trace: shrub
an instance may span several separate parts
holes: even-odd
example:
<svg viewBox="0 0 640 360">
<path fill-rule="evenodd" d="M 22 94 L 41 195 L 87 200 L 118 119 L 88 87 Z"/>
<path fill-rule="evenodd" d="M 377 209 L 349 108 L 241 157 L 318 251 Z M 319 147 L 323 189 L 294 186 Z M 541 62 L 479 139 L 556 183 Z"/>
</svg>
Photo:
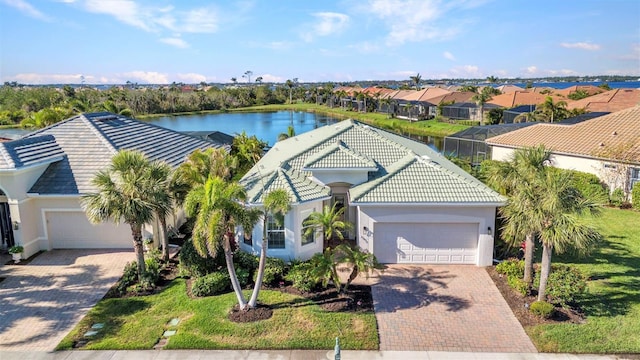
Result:
<svg viewBox="0 0 640 360">
<path fill-rule="evenodd" d="M 301 291 L 308 292 L 310 291 L 318 285 L 318 282 L 314 280 L 311 274 L 311 264 L 307 262 L 303 262 L 299 263 L 293 264 L 289 271 L 285 277 L 285 279 L 291 282 L 293 287 Z"/>
<path fill-rule="evenodd" d="M 621 188 L 616 188 L 612 193 L 610 197 L 610 203 L 615 206 L 619 206 L 623 204 L 625 197 L 624 192 Z"/>
<path fill-rule="evenodd" d="M 233 258 L 235 264 L 247 270 L 251 273 L 255 271 L 258 267 L 259 263 L 259 258 L 256 256 L 247 252 L 239 250 L 234 253 Z"/>
<path fill-rule="evenodd" d="M 507 276 L 514 276 L 520 278 L 524 278 L 524 260 L 520 260 L 513 258 L 505 261 L 497 265 L 495 269 L 498 273 L 503 274 Z"/>
<path fill-rule="evenodd" d="M 640 210 L 640 182 L 636 182 L 633 187 L 632 190 L 632 205 L 634 209 L 639 210 Z"/>
<path fill-rule="evenodd" d="M 569 303 L 575 301 L 577 297 L 585 292 L 587 286 L 586 281 L 587 277 L 577 267 L 561 264 L 552 264 L 552 268 L 547 282 L 546 295 L 547 301 L 553 304 L 558 304 L 565 306 Z M 538 288 L 540 279 L 540 272 L 538 272 L 534 281 L 534 285 Z"/>
<path fill-rule="evenodd" d="M 241 286 L 241 287 L 245 287 L 249 284 L 250 274 L 249 270 L 246 269 L 242 267 L 236 266 L 235 269 L 236 275 Z"/>
<path fill-rule="evenodd" d="M 121 278 L 118 282 L 116 286 L 116 291 L 120 294 L 126 293 L 128 287 L 135 284 L 138 280 L 137 273 L 137 262 L 133 261 L 135 262 L 130 262 L 126 264 Z"/>
<path fill-rule="evenodd" d="M 283 260 L 275 258 L 268 257 L 266 260 L 263 278 L 263 284 L 273 284 L 277 281 L 282 280 L 284 275 L 285 269 L 285 264 Z M 253 280 L 255 281 L 257 276 L 257 272 L 255 272 L 253 276 Z"/>
<path fill-rule="evenodd" d="M 150 283 L 154 285 L 158 282 L 160 275 L 161 266 L 158 258 L 154 257 L 150 257 L 145 260 L 146 270 L 143 278 Z"/>
<path fill-rule="evenodd" d="M 515 276 L 508 276 L 507 279 L 508 285 L 523 296 L 527 295 L 529 291 L 527 284 L 522 278 Z"/>
<path fill-rule="evenodd" d="M 207 255 L 207 257 L 202 257 L 196 250 L 191 240 L 192 239 L 187 239 L 180 250 L 179 259 L 181 271 L 187 274 L 185 275 L 198 277 L 219 270 L 219 268 L 225 265 L 224 254 L 221 248 L 218 252 L 218 255 L 215 259 Z"/>
<path fill-rule="evenodd" d="M 606 204 L 608 201 L 608 187 L 602 183 L 598 177 L 594 174 L 571 170 L 562 170 L 560 171 L 569 172 L 572 176 L 573 186 L 580 191 L 584 196 L 600 204 Z"/>
<path fill-rule="evenodd" d="M 530 311 L 536 315 L 539 316 L 543 317 L 547 319 L 551 317 L 555 311 L 554 305 L 550 303 L 543 301 L 536 301 L 532 303 L 530 307 Z"/>
<path fill-rule="evenodd" d="M 200 277 L 194 280 L 192 286 L 192 291 L 193 295 L 198 297 L 209 296 L 215 295 L 221 293 L 229 288 L 230 282 L 229 275 L 225 272 L 216 272 Z"/>
</svg>

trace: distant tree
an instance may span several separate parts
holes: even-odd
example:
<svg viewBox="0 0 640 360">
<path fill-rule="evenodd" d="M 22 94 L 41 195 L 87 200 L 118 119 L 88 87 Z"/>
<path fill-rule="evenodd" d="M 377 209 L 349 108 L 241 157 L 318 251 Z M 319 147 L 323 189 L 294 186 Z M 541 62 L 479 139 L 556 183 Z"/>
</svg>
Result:
<svg viewBox="0 0 640 360">
<path fill-rule="evenodd" d="M 568 98 L 572 100 L 579 100 L 590 96 L 589 93 L 584 90 L 580 89 L 579 89 L 574 92 L 568 95 Z"/>
<path fill-rule="evenodd" d="M 263 80 L 263 77 L 262 76 L 258 76 L 255 80 L 256 83 L 261 84 L 262 84 Z"/>
<path fill-rule="evenodd" d="M 232 77 L 231 80 L 233 84 L 236 84 L 237 82 L 237 78 L 236 77 Z"/>
<path fill-rule="evenodd" d="M 487 82 L 488 82 L 492 84 L 496 83 L 498 80 L 498 78 L 492 75 L 486 78 Z"/>
<path fill-rule="evenodd" d="M 412 81 L 416 88 L 416 90 L 420 90 L 420 85 L 422 78 L 419 72 L 414 76 L 410 76 L 410 80 Z"/>
<path fill-rule="evenodd" d="M 475 94 L 472 98 L 471 100 L 475 102 L 479 108 L 480 110 L 480 125 L 481 125 L 485 122 L 484 115 L 484 105 L 492 98 L 491 91 L 492 87 L 485 87 L 480 92 Z"/>
<path fill-rule="evenodd" d="M 612 90 L 610 89 L 612 88 L 608 85 L 609 84 L 605 82 L 601 84 L 598 87 L 605 90 L 606 91 Z"/>
<path fill-rule="evenodd" d="M 461 93 L 462 92 L 469 92 L 478 93 L 478 86 L 470 85 L 465 85 L 460 88 Z"/>
<path fill-rule="evenodd" d="M 289 90 L 289 104 L 292 104 L 292 91 L 295 86 L 296 85 L 294 81 L 290 79 L 288 79 L 287 81 L 286 79 L 285 85 Z"/>
<path fill-rule="evenodd" d="M 528 80 L 525 85 L 525 89 L 526 88 L 528 89 L 533 88 L 533 81 L 529 80 Z"/>
<path fill-rule="evenodd" d="M 291 124 L 289 127 L 288 125 L 287 132 L 285 133 L 280 133 L 277 138 L 279 142 L 280 141 L 293 137 L 296 135 L 294 127 Z"/>
<path fill-rule="evenodd" d="M 247 83 L 250 83 L 251 81 L 251 77 L 253 74 L 254 73 L 250 70 L 248 70 L 243 74 L 244 75 L 242 76 L 247 78 Z"/>
<path fill-rule="evenodd" d="M 490 125 L 498 124 L 502 123 L 504 108 L 493 108 L 488 111 L 487 116 L 487 123 Z"/>
<path fill-rule="evenodd" d="M 547 96 L 542 104 L 538 105 L 535 111 L 544 116 L 547 121 L 552 123 L 555 121 L 559 121 L 566 118 L 568 114 L 566 107 L 567 103 L 563 101 L 554 102 L 552 96 Z"/>
</svg>

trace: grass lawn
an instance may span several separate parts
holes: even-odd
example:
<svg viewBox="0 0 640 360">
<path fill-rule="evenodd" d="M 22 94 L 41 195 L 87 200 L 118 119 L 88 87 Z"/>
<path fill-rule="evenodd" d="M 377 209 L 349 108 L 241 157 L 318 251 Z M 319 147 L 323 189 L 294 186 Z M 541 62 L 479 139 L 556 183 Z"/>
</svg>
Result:
<svg viewBox="0 0 640 360">
<path fill-rule="evenodd" d="M 238 324 L 228 320 L 227 314 L 236 302 L 235 295 L 231 293 L 218 296 L 196 299 L 189 298 L 186 293 L 186 282 L 182 279 L 175 279 L 170 286 L 160 293 L 152 296 L 101 300 L 58 346 L 57 350 L 70 349 L 74 341 L 82 338 L 83 334 L 95 323 L 106 323 L 101 332 L 84 349 L 151 349 L 167 328 L 167 323 L 173 318 L 182 319 L 176 328 L 177 334 L 171 337 L 166 349 L 332 349 L 337 335 L 344 349 L 378 349 L 378 336 L 374 313 L 333 313 L 324 311 L 310 300 L 281 292 L 265 290 L 260 292 L 260 301 L 269 305 L 274 309 L 272 318 L 260 322 Z"/>
<path fill-rule="evenodd" d="M 574 264 L 586 273 L 593 280 L 588 282 L 588 292 L 581 304 L 587 317 L 585 324 L 541 325 L 525 329 L 540 351 L 551 352 L 594 353 L 640 353 L 640 212 L 607 208 L 600 217 L 593 218 L 592 222 L 605 237 L 605 243 L 589 257 L 577 258 L 566 255 L 554 255 L 553 261 L 559 263 Z"/>
</svg>

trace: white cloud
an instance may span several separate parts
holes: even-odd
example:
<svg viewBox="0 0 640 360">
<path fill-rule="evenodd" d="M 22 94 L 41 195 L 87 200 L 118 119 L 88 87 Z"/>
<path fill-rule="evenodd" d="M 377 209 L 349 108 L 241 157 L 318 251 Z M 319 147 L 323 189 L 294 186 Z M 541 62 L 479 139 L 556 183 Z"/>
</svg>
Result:
<svg viewBox="0 0 640 360">
<path fill-rule="evenodd" d="M 640 58 L 640 43 L 635 43 L 630 45 L 631 49 L 630 53 L 622 55 L 617 57 L 619 60 L 628 61 L 634 61 L 636 64 Z"/>
<path fill-rule="evenodd" d="M 167 84 L 171 82 L 168 79 L 168 75 L 165 73 L 154 72 L 148 71 L 134 71 L 130 72 L 119 74 L 120 77 L 125 78 L 129 81 L 137 82 L 138 81 L 145 83 L 154 84 Z"/>
<path fill-rule="evenodd" d="M 527 74 L 532 75 L 536 74 L 538 72 L 538 68 L 535 66 L 530 66 L 526 68 L 525 71 Z"/>
<path fill-rule="evenodd" d="M 450 76 L 448 77 L 457 78 L 480 78 L 484 77 L 483 73 L 479 69 L 479 67 L 474 65 L 464 65 L 462 66 L 458 66 L 453 68 L 449 70 Z"/>
<path fill-rule="evenodd" d="M 331 12 L 320 12 L 312 14 L 316 19 L 315 23 L 307 25 L 312 29 L 302 32 L 301 37 L 304 41 L 310 42 L 316 37 L 327 36 L 341 33 L 348 25 L 350 19 L 349 16 L 344 14 Z"/>
<path fill-rule="evenodd" d="M 0 0 L 5 4 L 16 9 L 22 13 L 30 17 L 37 19 L 46 21 L 50 21 L 50 18 L 25 0 Z"/>
<path fill-rule="evenodd" d="M 98 0 L 87 0 L 82 4 L 84 9 L 90 12 L 110 15 L 114 17 L 118 20 L 126 24 L 148 31 L 153 31 L 153 25 L 148 21 L 152 18 L 152 14 L 149 11 L 142 8 L 136 3 L 130 0 L 112 0 L 108 1 Z"/>
<path fill-rule="evenodd" d="M 418 42 L 426 40 L 445 40 L 457 36 L 462 30 L 462 25 L 468 21 L 464 16 L 463 11 L 483 4 L 485 1 L 464 0 L 454 1 L 432 0 L 370 0 L 359 8 L 361 12 L 368 13 L 384 21 L 389 29 L 386 41 L 387 45 L 400 45 L 406 42 Z M 448 16 L 455 16 L 455 21 L 443 21 Z"/>
<path fill-rule="evenodd" d="M 105 77 L 96 77 L 92 75 L 74 74 L 51 74 L 29 73 L 21 73 L 13 76 L 2 77 L 2 81 L 15 81 L 19 83 L 40 85 L 47 84 L 80 84 L 82 81 L 82 77 L 84 76 L 85 83 L 89 84 L 108 83 L 114 83 L 113 79 L 109 79 Z"/>
<path fill-rule="evenodd" d="M 443 54 L 443 56 L 444 58 L 452 61 L 456 61 L 456 59 L 454 55 L 448 51 L 445 51 Z"/>
<path fill-rule="evenodd" d="M 590 51 L 593 51 L 600 50 L 601 46 L 598 44 L 591 43 L 587 42 L 582 42 L 568 43 L 564 42 L 560 44 L 560 46 L 566 48 L 572 48 Z"/>
<path fill-rule="evenodd" d="M 175 77 L 179 82 L 183 82 L 189 84 L 194 84 L 204 82 L 202 81 L 206 82 L 207 80 L 206 76 L 202 75 L 203 74 L 191 73 L 177 73 Z"/>
<path fill-rule="evenodd" d="M 182 39 L 178 37 L 174 37 L 170 38 L 162 38 L 158 40 L 166 44 L 174 46 L 180 48 L 187 48 L 191 46 L 188 43 Z"/>
</svg>

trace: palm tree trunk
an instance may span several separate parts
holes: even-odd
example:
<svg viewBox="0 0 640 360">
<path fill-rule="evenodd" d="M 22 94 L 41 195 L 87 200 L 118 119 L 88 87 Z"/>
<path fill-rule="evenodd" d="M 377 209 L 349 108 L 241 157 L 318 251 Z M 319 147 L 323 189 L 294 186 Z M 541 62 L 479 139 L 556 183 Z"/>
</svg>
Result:
<svg viewBox="0 0 640 360">
<path fill-rule="evenodd" d="M 525 242 L 525 257 L 524 280 L 527 285 L 529 292 L 533 282 L 533 266 L 534 244 L 534 234 L 527 234 Z"/>
<path fill-rule="evenodd" d="M 142 281 L 142 278 L 146 270 L 145 264 L 141 225 L 137 224 L 130 224 L 131 229 L 132 233 L 134 250 L 136 256 L 138 275 L 138 282 Z"/>
<path fill-rule="evenodd" d="M 256 278 L 252 295 L 249 301 L 248 306 L 252 308 L 255 308 L 257 304 L 257 300 L 262 283 L 264 274 L 264 270 L 266 263 L 267 251 L 268 247 L 267 226 L 267 218 L 265 214 L 263 221 L 263 238 L 262 245 L 259 262 L 258 271 Z"/>
<path fill-rule="evenodd" d="M 159 220 L 161 225 L 162 245 L 162 260 L 166 263 L 169 259 L 169 249 L 168 233 L 167 229 L 166 220 L 164 216 L 160 214 L 158 214 Z"/>
<path fill-rule="evenodd" d="M 231 251 L 230 240 L 229 235 L 225 233 L 224 238 L 224 248 L 225 260 L 233 289 L 236 295 L 240 309 L 243 310 L 246 308 L 247 304 L 235 271 L 233 260 L 233 255 Z"/>
<path fill-rule="evenodd" d="M 541 269 L 540 282 L 538 293 L 538 301 L 546 301 L 546 290 L 547 282 L 551 269 L 551 264 L 552 250 L 553 250 L 551 246 L 543 243 L 543 249 Z"/>
</svg>

